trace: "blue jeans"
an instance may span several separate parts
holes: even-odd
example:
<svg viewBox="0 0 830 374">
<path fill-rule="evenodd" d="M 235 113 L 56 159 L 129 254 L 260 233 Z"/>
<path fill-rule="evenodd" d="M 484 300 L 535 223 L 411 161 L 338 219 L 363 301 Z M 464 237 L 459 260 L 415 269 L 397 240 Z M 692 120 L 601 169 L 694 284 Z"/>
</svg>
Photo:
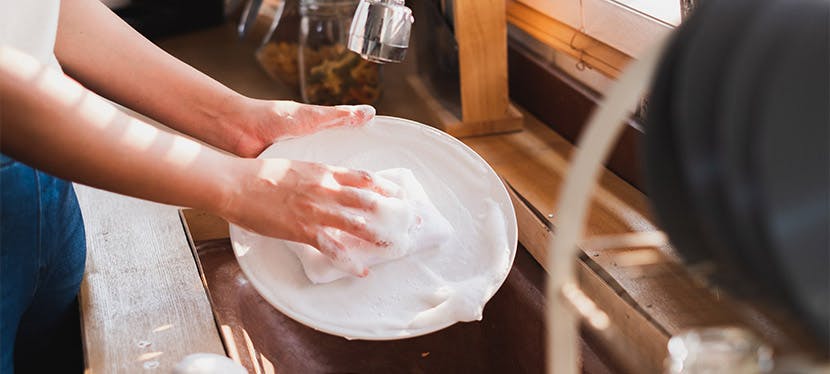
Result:
<svg viewBox="0 0 830 374">
<path fill-rule="evenodd" d="M 62 373 L 73 369 L 65 365 L 78 365 L 80 357 L 73 357 L 81 352 L 77 295 L 84 271 L 86 247 L 83 221 L 73 187 L 70 183 L 34 169 L 0 154 L 0 354 L 0 374 L 19 372 L 45 372 L 58 367 Z"/>
</svg>

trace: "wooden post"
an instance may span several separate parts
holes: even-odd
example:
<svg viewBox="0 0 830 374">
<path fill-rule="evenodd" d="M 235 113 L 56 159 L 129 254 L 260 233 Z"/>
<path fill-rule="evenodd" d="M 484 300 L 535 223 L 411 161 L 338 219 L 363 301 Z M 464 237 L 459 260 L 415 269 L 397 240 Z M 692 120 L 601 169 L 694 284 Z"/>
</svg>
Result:
<svg viewBox="0 0 830 374">
<path fill-rule="evenodd" d="M 456 137 L 483 135 L 522 130 L 523 115 L 510 104 L 508 84 L 506 0 L 454 0 L 455 34 L 459 49 L 460 84 L 462 113 L 460 120 L 435 100 L 418 78 L 414 77 L 410 79 L 414 91 L 425 100 L 437 117 L 436 127 Z"/>
</svg>

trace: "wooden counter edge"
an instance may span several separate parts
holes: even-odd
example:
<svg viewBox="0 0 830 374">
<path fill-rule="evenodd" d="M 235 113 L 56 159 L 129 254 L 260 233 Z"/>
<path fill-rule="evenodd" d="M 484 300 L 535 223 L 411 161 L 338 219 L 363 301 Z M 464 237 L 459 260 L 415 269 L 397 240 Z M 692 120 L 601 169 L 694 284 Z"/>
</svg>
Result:
<svg viewBox="0 0 830 374">
<path fill-rule="evenodd" d="M 205 353 L 226 354 L 215 325 L 212 311 L 189 246 L 182 234 L 182 225 L 176 213 L 176 208 L 148 202 L 82 186 L 76 186 L 87 232 L 87 266 L 79 296 L 85 364 L 85 373 L 143 372 L 150 369 L 168 373 L 184 357 L 193 353 Z"/>
</svg>

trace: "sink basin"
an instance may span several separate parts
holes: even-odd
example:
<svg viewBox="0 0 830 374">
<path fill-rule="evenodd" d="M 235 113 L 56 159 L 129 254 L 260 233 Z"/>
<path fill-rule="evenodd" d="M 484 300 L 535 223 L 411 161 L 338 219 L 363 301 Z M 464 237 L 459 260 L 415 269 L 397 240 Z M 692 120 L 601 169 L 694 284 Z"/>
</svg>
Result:
<svg viewBox="0 0 830 374">
<path fill-rule="evenodd" d="M 218 327 L 229 356 L 246 366 L 250 373 L 394 373 L 544 373 L 544 363 L 544 271 L 523 247 L 519 247 L 511 272 L 504 284 L 486 306 L 481 322 L 459 323 L 440 331 L 419 337 L 393 341 L 351 341 L 311 329 L 283 315 L 262 298 L 248 281 L 236 261 L 228 238 L 196 242 L 196 250 Z M 594 347 L 582 341 L 583 373 L 619 373 Z"/>
</svg>

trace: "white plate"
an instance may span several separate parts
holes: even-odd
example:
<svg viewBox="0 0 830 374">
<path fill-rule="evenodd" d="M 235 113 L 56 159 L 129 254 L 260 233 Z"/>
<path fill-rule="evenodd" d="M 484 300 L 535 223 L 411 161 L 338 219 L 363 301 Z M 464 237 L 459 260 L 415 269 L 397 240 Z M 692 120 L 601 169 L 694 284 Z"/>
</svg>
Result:
<svg viewBox="0 0 830 374">
<path fill-rule="evenodd" d="M 307 279 L 296 256 L 285 247 L 288 242 L 251 233 L 231 224 L 230 231 L 231 241 L 240 266 L 252 284 L 267 301 L 284 314 L 314 329 L 352 339 L 387 340 L 418 336 L 439 330 L 460 321 L 480 319 L 480 310 L 504 281 L 512 265 L 518 238 L 515 214 L 508 194 L 500 179 L 485 161 L 467 146 L 447 134 L 420 123 L 392 117 L 378 116 L 371 124 L 359 129 L 337 129 L 281 142 L 270 147 L 261 154 L 259 158 L 283 158 L 324 163 L 373 171 L 399 167 L 411 169 L 437 207 L 457 231 L 455 237 L 440 249 L 415 253 L 402 259 L 373 267 L 366 278 L 349 277 L 330 283 L 315 285 Z M 448 297 L 452 290 L 464 290 L 454 294 L 468 297 Z"/>
</svg>

